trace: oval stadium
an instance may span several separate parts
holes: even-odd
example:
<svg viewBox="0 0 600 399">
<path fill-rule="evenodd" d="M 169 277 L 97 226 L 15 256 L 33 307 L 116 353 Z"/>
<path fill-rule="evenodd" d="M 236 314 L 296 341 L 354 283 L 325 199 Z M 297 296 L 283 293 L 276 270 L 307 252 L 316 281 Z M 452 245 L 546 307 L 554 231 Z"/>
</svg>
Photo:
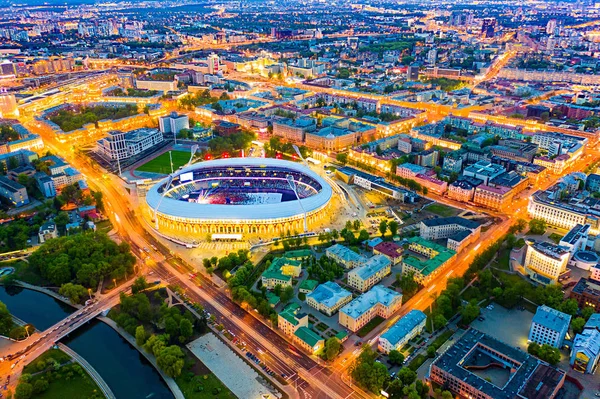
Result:
<svg viewBox="0 0 600 399">
<path fill-rule="evenodd" d="M 197 163 L 183 168 L 174 173 L 171 178 L 166 178 L 149 189 L 146 196 L 147 203 L 159 230 L 166 232 L 171 231 L 181 234 L 258 234 L 273 235 L 304 231 L 304 216 L 306 212 L 308 226 L 318 221 L 323 217 L 332 197 L 332 188 L 323 178 L 302 164 L 288 161 L 268 158 L 229 158 Z"/>
</svg>

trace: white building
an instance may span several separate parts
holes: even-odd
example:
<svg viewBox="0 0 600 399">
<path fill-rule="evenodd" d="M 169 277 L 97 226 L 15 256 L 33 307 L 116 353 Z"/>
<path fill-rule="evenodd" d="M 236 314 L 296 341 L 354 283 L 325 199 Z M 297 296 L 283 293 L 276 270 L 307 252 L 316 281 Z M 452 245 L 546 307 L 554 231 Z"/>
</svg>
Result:
<svg viewBox="0 0 600 399">
<path fill-rule="evenodd" d="M 100 155 L 109 160 L 123 160 L 139 154 L 147 150 L 160 143 L 164 140 L 163 134 L 157 129 L 149 128 L 140 128 L 129 132 L 115 131 L 109 132 L 107 137 L 97 141 L 97 150 Z"/>
<path fill-rule="evenodd" d="M 413 309 L 408 313 L 397 321 L 396 323 L 380 336 L 378 343 L 378 349 L 387 355 L 392 350 L 399 350 L 414 337 L 420 334 L 424 329 L 426 324 L 427 316 L 421 311 Z"/>
<path fill-rule="evenodd" d="M 160 131 L 164 134 L 168 134 L 172 133 L 176 135 L 183 129 L 189 129 L 189 116 L 184 114 L 178 115 L 175 111 L 169 115 L 165 116 L 159 118 L 159 125 Z"/>
<path fill-rule="evenodd" d="M 533 318 L 528 338 L 529 342 L 535 342 L 540 345 L 547 344 L 557 348 L 561 348 L 570 326 L 571 316 L 559 311 L 544 305 L 538 307 L 536 313 Z"/>
<path fill-rule="evenodd" d="M 535 281 L 544 285 L 557 283 L 560 275 L 564 273 L 570 257 L 570 253 L 564 249 L 556 245 L 545 242 L 539 243 L 528 243 L 527 251 L 525 256 L 524 267 L 530 278 Z"/>
</svg>

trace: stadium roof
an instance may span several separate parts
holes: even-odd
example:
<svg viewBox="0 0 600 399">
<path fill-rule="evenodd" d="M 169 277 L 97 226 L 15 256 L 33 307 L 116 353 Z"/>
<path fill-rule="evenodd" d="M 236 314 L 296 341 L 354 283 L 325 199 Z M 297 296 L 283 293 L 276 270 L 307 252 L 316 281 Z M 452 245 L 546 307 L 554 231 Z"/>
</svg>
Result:
<svg viewBox="0 0 600 399">
<path fill-rule="evenodd" d="M 298 201 L 289 201 L 276 204 L 231 205 L 213 204 L 200 204 L 164 197 L 161 202 L 161 194 L 157 190 L 167 182 L 167 177 L 149 190 L 146 197 L 146 201 L 150 208 L 155 209 L 159 206 L 158 212 L 168 217 L 182 218 L 192 222 L 196 220 L 200 221 L 207 220 L 227 220 L 234 223 L 251 220 L 256 221 L 300 217 L 304 214 Z M 175 172 L 175 176 L 205 168 L 218 167 L 234 167 L 251 166 L 278 167 L 291 169 L 315 179 L 322 187 L 321 191 L 314 195 L 299 200 L 307 213 L 324 207 L 332 197 L 332 188 L 325 180 L 316 173 L 301 164 L 289 161 L 267 158 L 228 158 L 197 163 Z"/>
</svg>

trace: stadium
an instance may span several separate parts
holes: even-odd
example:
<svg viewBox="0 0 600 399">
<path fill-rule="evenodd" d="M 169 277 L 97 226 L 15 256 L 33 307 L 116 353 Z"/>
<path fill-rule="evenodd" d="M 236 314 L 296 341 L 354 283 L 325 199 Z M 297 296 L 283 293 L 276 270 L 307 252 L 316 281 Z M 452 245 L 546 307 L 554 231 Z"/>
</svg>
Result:
<svg viewBox="0 0 600 399">
<path fill-rule="evenodd" d="M 308 226 L 317 222 L 323 218 L 332 197 L 332 188 L 323 178 L 302 164 L 277 159 L 263 158 L 229 158 L 198 163 L 181 169 L 149 189 L 146 196 L 146 201 L 159 230 L 186 234 L 254 234 L 275 235 L 304 231 L 304 218 L 306 214 Z"/>
</svg>

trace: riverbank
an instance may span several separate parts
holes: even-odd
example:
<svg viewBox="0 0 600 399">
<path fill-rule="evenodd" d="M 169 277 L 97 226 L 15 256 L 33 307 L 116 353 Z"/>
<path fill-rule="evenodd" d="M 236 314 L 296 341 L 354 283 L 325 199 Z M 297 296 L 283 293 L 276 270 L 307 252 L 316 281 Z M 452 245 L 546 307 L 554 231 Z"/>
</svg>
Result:
<svg viewBox="0 0 600 399">
<path fill-rule="evenodd" d="M 131 345 L 152 364 L 161 376 L 166 383 L 175 398 L 176 399 L 185 399 L 185 397 L 174 379 L 165 374 L 160 368 L 156 362 L 155 356 L 150 356 L 144 349 L 138 346 L 134 338 L 121 328 L 111 319 L 107 317 L 98 317 L 97 319 L 103 322 L 112 328 Z"/>
</svg>

